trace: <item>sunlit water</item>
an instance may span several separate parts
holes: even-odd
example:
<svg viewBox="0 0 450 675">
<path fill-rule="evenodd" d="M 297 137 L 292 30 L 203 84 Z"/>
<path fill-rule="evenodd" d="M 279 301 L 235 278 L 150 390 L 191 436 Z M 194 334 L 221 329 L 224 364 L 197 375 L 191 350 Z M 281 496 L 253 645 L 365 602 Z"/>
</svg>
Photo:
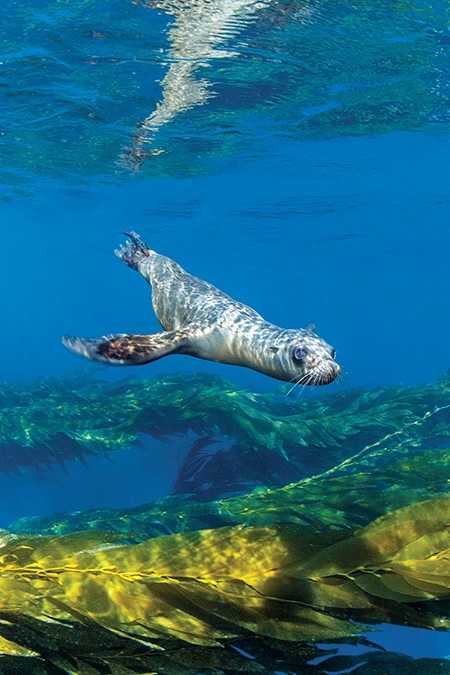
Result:
<svg viewBox="0 0 450 675">
<path fill-rule="evenodd" d="M 450 302 L 448 292 L 450 199 L 448 185 L 449 132 L 450 8 L 446 2 L 383 1 L 354 3 L 330 1 L 285 2 L 228 0 L 156 2 L 38 0 L 15 2 L 6 0 L 0 9 L 2 40 L 0 75 L 2 102 L 0 175 L 3 233 L 1 251 L 2 380 L 17 381 L 64 375 L 82 365 L 59 344 L 62 333 L 88 335 L 158 331 L 146 284 L 112 255 L 127 229 L 136 229 L 155 250 L 173 257 L 190 272 L 213 283 L 281 326 L 300 327 L 314 321 L 320 334 L 336 348 L 350 385 L 420 384 L 436 380 L 449 365 Z M 168 451 L 153 441 L 144 449 L 92 461 L 90 474 L 81 465 L 15 477 L 0 476 L 2 527 L 22 516 L 106 506 L 133 506 L 166 495 L 185 451 L 175 444 Z M 178 356 L 147 366 L 138 376 L 180 371 L 218 373 L 237 385 L 272 392 L 278 384 L 253 372 Z M 402 632 L 386 638 L 387 648 L 423 657 Z M 427 633 L 427 654 L 450 654 L 450 640 Z M 100 370 L 101 377 L 112 378 L 124 375 Z"/>
</svg>

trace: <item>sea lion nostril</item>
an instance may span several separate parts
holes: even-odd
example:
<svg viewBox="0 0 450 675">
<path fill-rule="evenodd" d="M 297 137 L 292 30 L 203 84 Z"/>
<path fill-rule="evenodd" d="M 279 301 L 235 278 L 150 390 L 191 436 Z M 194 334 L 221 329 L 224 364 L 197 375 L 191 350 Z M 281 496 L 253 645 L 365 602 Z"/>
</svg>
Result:
<svg viewBox="0 0 450 675">
<path fill-rule="evenodd" d="M 336 358 L 336 350 L 333 348 L 332 348 L 331 353 L 331 357 L 334 361 Z"/>
</svg>

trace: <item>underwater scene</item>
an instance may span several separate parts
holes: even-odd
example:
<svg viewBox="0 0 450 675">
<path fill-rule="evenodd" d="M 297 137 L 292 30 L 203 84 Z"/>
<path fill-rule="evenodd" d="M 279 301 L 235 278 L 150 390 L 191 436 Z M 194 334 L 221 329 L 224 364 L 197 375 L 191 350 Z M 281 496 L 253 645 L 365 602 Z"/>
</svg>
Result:
<svg viewBox="0 0 450 675">
<path fill-rule="evenodd" d="M 4 0 L 1 4 L 1 208 L 0 564 L 0 675 L 450 675 L 450 185 L 450 3 L 437 0 L 54 0 Z"/>
</svg>

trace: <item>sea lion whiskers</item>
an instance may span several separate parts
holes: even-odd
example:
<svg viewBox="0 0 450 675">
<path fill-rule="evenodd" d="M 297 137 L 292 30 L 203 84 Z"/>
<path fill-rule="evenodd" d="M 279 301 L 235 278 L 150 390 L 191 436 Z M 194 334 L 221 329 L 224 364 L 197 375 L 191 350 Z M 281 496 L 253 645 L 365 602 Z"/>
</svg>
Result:
<svg viewBox="0 0 450 675">
<path fill-rule="evenodd" d="M 285 396 L 289 396 L 289 395 L 297 385 L 300 381 L 300 379 L 305 375 L 300 374 L 296 374 L 288 381 L 287 386 L 288 386 L 298 377 L 299 379 L 294 384 L 292 388 L 288 390 L 286 394 L 285 392 Z"/>
<path fill-rule="evenodd" d="M 311 371 L 307 373 L 301 374 L 298 379 L 287 393 L 286 396 L 289 396 L 299 386 L 301 387 L 299 393 L 298 391 L 298 396 L 301 396 L 306 386 L 312 385 L 313 386 L 322 385 L 326 383 L 325 381 L 328 375 L 328 370 L 321 364 L 317 364 L 319 365 L 313 367 Z M 292 378 L 291 383 L 294 378 Z"/>
<path fill-rule="evenodd" d="M 348 370 L 344 368 L 343 370 L 341 367 L 341 372 L 337 379 L 339 388 L 342 390 L 347 388 L 350 387 L 350 384 L 348 376 Z"/>
<path fill-rule="evenodd" d="M 312 383 L 313 373 L 308 373 L 300 374 L 299 378 L 289 390 L 286 394 L 286 397 L 290 395 L 296 388 L 296 387 L 300 385 L 299 397 L 303 391 L 306 386 Z M 294 378 L 291 378 L 291 383 Z"/>
<path fill-rule="evenodd" d="M 323 384 L 322 379 L 322 370 L 320 365 L 319 365 L 315 367 L 314 368 L 310 374 L 310 383 L 314 386 Z"/>
<path fill-rule="evenodd" d="M 338 374 L 330 380 L 330 372 L 329 368 L 324 365 L 326 364 L 318 364 L 313 370 L 314 376 L 315 374 L 314 381 L 313 385 L 322 385 L 326 384 L 335 379 L 339 378 L 340 374 L 340 369 Z"/>
</svg>

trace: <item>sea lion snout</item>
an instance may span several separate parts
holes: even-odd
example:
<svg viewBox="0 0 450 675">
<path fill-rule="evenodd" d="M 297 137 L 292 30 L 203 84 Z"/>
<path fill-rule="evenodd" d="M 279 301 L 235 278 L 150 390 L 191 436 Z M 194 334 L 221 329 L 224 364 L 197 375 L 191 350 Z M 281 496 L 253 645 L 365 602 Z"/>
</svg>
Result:
<svg viewBox="0 0 450 675">
<path fill-rule="evenodd" d="M 341 369 L 338 363 L 331 359 L 327 359 L 321 367 L 322 372 L 320 378 L 314 383 L 320 386 L 328 384 L 332 382 L 339 377 L 341 373 Z"/>
<path fill-rule="evenodd" d="M 297 378 L 298 383 L 307 385 L 320 386 L 329 384 L 339 377 L 341 373 L 341 369 L 338 363 L 334 359 L 329 357 L 321 358 L 316 355 L 310 360 L 305 359 L 305 362 L 298 371 L 296 378 L 291 378 L 294 382 Z"/>
<path fill-rule="evenodd" d="M 311 341 L 310 346 L 312 357 L 310 366 L 313 376 L 312 383 L 319 386 L 329 384 L 339 377 L 341 373 L 341 369 L 339 365 L 336 361 L 336 350 L 323 340 L 317 336 L 316 341 Z"/>
</svg>

